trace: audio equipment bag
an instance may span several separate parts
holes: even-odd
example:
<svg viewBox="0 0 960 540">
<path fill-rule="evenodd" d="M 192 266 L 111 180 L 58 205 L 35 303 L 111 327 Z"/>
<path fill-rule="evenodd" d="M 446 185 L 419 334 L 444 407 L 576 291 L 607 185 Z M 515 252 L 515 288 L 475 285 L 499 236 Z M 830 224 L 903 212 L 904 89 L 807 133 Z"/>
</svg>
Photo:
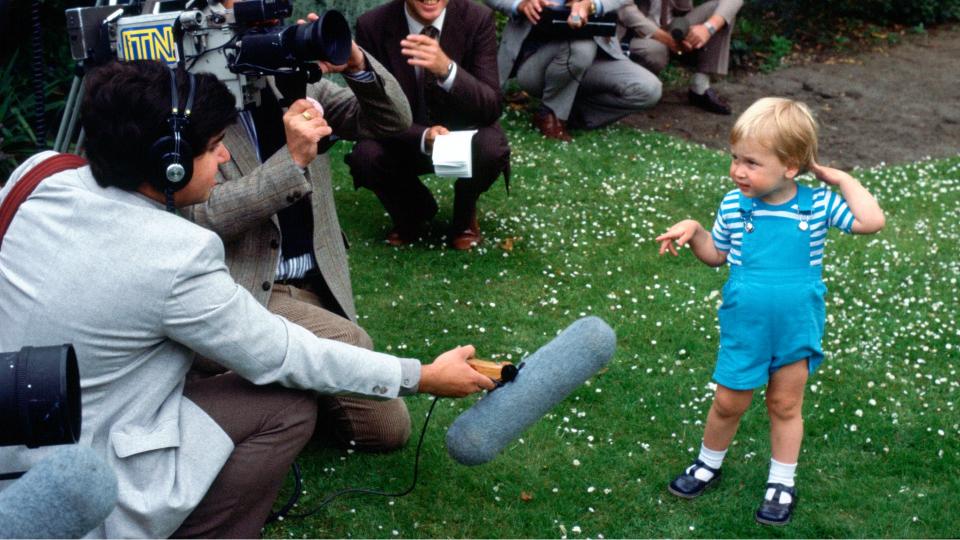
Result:
<svg viewBox="0 0 960 540">
<path fill-rule="evenodd" d="M 21 205 L 44 179 L 66 170 L 79 168 L 86 165 L 87 161 L 83 158 L 74 154 L 64 154 L 55 155 L 42 161 L 25 174 L 10 191 L 0 207 L 0 246 L 16 212 Z"/>
</svg>

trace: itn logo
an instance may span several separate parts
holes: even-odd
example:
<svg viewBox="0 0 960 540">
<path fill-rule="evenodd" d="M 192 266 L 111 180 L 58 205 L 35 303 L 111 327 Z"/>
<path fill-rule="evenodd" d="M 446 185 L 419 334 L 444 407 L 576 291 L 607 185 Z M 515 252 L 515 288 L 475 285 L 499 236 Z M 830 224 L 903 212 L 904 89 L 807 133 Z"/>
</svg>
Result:
<svg viewBox="0 0 960 540">
<path fill-rule="evenodd" d="M 164 61 L 173 68 L 178 62 L 178 54 L 172 26 L 168 25 L 157 25 L 159 26 L 133 28 L 122 31 L 121 36 L 122 57 L 126 60 L 157 60 Z"/>
</svg>

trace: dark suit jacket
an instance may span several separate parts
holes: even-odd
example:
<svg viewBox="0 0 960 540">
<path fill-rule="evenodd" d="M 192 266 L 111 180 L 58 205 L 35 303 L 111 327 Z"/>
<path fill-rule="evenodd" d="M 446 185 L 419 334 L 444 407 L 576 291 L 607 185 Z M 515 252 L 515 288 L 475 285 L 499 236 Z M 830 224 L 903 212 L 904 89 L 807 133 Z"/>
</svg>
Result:
<svg viewBox="0 0 960 540">
<path fill-rule="evenodd" d="M 499 89 L 497 61 L 497 46 L 493 11 L 470 0 L 449 0 L 440 37 L 440 46 L 448 57 L 457 64 L 457 74 L 450 92 L 440 89 L 432 94 L 437 97 L 431 106 L 434 122 L 453 130 L 469 129 L 495 125 L 502 112 L 502 96 Z M 404 0 L 393 0 L 358 17 L 355 39 L 357 43 L 384 65 L 398 81 L 411 106 L 415 121 L 407 131 L 398 137 L 405 141 L 419 146 L 422 133 L 428 126 L 417 123 L 416 119 L 425 117 L 418 102 L 418 84 L 414 68 L 401 53 L 400 41 L 409 34 L 404 8 Z"/>
</svg>

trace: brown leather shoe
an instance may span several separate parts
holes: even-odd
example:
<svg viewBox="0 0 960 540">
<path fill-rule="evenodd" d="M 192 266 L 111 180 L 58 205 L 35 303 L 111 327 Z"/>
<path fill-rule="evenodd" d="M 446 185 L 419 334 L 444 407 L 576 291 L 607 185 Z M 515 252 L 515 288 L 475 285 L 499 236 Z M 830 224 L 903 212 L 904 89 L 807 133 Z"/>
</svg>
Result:
<svg viewBox="0 0 960 540">
<path fill-rule="evenodd" d="M 471 220 L 469 227 L 465 230 L 454 235 L 449 242 L 450 247 L 457 250 L 464 251 L 468 251 L 483 241 L 483 236 L 481 235 L 475 213 Z"/>
<path fill-rule="evenodd" d="M 711 87 L 706 90 L 703 94 L 698 94 L 688 89 L 688 98 L 691 104 L 709 112 L 724 115 L 730 115 L 732 111 L 730 105 Z"/>
<path fill-rule="evenodd" d="M 572 138 L 567 131 L 563 121 L 557 118 L 555 114 L 551 111 L 539 111 L 533 115 L 533 124 L 545 137 L 566 142 L 572 141 Z"/>
<path fill-rule="evenodd" d="M 395 226 L 388 233 L 385 240 L 387 244 L 396 247 L 404 246 L 413 242 L 417 238 L 417 234 L 413 231 L 406 230 Z"/>
</svg>

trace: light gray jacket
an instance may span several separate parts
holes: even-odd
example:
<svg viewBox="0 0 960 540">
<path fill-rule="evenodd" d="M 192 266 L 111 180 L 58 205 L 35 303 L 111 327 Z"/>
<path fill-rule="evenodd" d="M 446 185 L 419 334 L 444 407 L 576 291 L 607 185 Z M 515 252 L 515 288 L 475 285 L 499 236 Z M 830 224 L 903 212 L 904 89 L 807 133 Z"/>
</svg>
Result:
<svg viewBox="0 0 960 540">
<path fill-rule="evenodd" d="M 16 351 L 23 347 L 74 343 L 79 363 L 82 392 L 82 430 L 80 443 L 96 450 L 118 474 L 119 504 L 103 525 L 90 534 L 105 537 L 167 537 L 180 525 L 201 499 L 234 448 L 229 436 L 205 413 L 181 393 L 195 350 L 258 384 L 278 383 L 325 393 L 351 393 L 387 398 L 398 396 L 402 377 L 417 360 L 405 360 L 320 338 L 268 311 L 229 276 L 223 258 L 223 244 L 215 234 L 164 210 L 160 205 L 136 193 L 98 186 L 88 167 L 59 173 L 45 180 L 20 208 L 5 237 L 0 254 L 0 351 Z M 0 448 L 2 471 L 23 470 L 46 454 L 46 449 Z M 0 192 L 1 201 L 32 164 L 53 153 L 45 152 L 22 164 Z"/>
<path fill-rule="evenodd" d="M 501 86 L 505 85 L 513 69 L 522 47 L 524 41 L 534 27 L 523 14 L 513 14 L 513 7 L 517 0 L 483 0 L 490 7 L 506 14 L 510 17 L 503 30 L 497 59 Z M 594 39 L 600 48 L 613 58 L 620 59 L 626 58 L 617 41 L 611 37 L 595 37 Z M 604 14 L 615 11 L 632 0 L 598 0 Z"/>
<path fill-rule="evenodd" d="M 324 307 L 356 321 L 356 314 L 344 236 L 339 223 L 333 194 L 330 163 L 326 153 L 319 155 L 309 166 L 305 174 L 300 172 L 285 146 L 259 164 L 253 144 L 239 122 L 227 128 L 224 142 L 233 159 L 220 166 L 217 185 L 207 202 L 187 209 L 186 215 L 195 222 L 218 233 L 225 243 L 227 265 L 232 276 L 263 305 L 267 305 L 280 255 L 280 228 L 276 213 L 304 197 L 310 197 L 313 220 L 313 239 L 314 255 L 322 276 L 338 305 Z M 376 78 L 372 83 L 357 83 L 345 78 L 350 88 L 344 88 L 326 79 L 308 86 L 306 94 L 323 104 L 325 118 L 336 136 L 343 139 L 380 138 L 403 132 L 412 122 L 409 104 L 396 80 L 368 53 L 366 59 Z"/>
</svg>

